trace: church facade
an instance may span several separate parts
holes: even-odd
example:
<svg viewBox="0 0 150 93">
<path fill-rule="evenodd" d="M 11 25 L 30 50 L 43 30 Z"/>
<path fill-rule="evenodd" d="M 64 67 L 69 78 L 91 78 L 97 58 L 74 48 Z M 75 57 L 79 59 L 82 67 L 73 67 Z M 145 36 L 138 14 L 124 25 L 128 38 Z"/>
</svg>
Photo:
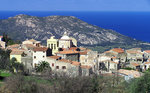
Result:
<svg viewBox="0 0 150 93">
<path fill-rule="evenodd" d="M 47 40 L 47 47 L 51 49 L 52 49 L 52 53 L 54 56 L 56 52 L 57 53 L 59 49 L 65 49 L 70 48 L 76 46 L 77 46 L 77 40 L 74 38 L 68 36 L 66 31 L 65 33 L 64 31 L 64 35 L 59 39 L 55 39 L 55 36 L 51 36 L 51 38 Z"/>
</svg>

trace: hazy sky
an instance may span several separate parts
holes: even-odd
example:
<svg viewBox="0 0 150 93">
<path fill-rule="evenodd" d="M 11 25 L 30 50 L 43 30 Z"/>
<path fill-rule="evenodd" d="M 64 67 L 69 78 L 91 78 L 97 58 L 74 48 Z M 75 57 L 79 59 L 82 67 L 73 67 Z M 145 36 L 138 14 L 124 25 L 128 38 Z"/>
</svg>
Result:
<svg viewBox="0 0 150 93">
<path fill-rule="evenodd" d="M 24 11 L 28 10 L 26 11 L 150 11 L 150 0 L 0 0 L 0 10 L 11 10 Z"/>
</svg>

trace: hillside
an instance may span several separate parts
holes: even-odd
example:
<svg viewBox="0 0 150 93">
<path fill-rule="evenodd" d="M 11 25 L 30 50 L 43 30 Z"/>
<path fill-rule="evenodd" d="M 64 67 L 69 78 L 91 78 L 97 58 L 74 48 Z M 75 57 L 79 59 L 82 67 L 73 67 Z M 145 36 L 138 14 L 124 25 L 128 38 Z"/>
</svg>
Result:
<svg viewBox="0 0 150 93">
<path fill-rule="evenodd" d="M 87 46 L 91 47 L 100 46 L 117 45 L 126 45 L 141 46 L 141 44 L 142 42 L 123 35 L 112 30 L 108 29 L 104 29 L 87 23 L 75 17 L 71 16 L 56 16 L 40 17 L 25 15 L 21 14 L 14 17 L 11 17 L 7 19 L 0 20 L 0 34 L 6 33 L 12 38 L 16 40 L 24 40 L 28 38 L 29 39 L 34 38 L 32 39 L 41 40 L 44 44 L 48 38 L 53 35 L 57 37 L 55 38 L 59 38 L 63 35 L 64 31 L 67 31 L 69 35 L 70 36 L 76 38 L 81 46 Z M 148 45 L 143 45 L 146 46 Z"/>
</svg>

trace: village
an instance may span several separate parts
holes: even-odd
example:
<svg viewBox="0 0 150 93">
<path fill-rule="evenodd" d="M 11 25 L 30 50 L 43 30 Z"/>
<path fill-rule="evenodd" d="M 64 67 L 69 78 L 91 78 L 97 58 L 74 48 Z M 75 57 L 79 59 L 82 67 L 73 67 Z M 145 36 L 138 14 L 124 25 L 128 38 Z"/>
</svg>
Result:
<svg viewBox="0 0 150 93">
<path fill-rule="evenodd" d="M 126 80 L 142 76 L 142 72 L 148 70 L 150 67 L 150 50 L 146 50 L 144 51 L 143 52 L 141 48 L 134 48 L 126 50 L 121 48 L 114 48 L 110 50 L 103 53 L 98 53 L 97 51 L 93 51 L 87 48 L 82 47 L 78 47 L 77 41 L 75 38 L 71 37 L 68 36 L 67 32 L 64 32 L 64 34 L 60 39 L 56 39 L 55 36 L 51 36 L 50 39 L 47 39 L 47 46 L 45 46 L 41 45 L 41 41 L 39 41 L 32 39 L 23 41 L 22 44 L 17 44 L 11 45 L 6 47 L 5 43 L 3 40 L 3 36 L 0 36 L 0 46 L 2 49 L 11 50 L 10 57 L 10 61 L 12 58 L 16 58 L 17 62 L 25 64 L 24 65 L 29 74 L 30 73 L 34 73 L 36 67 L 40 62 L 44 61 L 48 62 L 53 72 L 65 73 L 70 76 L 74 77 L 79 76 L 89 76 L 94 74 L 98 75 L 113 74 L 118 74 L 121 76 L 125 77 Z M 129 69 L 131 70 L 126 70 Z"/>
</svg>

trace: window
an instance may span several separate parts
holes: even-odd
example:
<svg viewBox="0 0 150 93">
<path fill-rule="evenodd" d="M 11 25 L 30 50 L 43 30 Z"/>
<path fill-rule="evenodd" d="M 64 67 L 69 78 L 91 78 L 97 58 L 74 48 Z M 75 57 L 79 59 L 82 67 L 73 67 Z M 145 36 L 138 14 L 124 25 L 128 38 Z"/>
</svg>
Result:
<svg viewBox="0 0 150 93">
<path fill-rule="evenodd" d="M 45 53 L 45 51 L 42 52 Z"/>
<path fill-rule="evenodd" d="M 35 63 L 34 62 L 34 66 L 37 67 L 37 64 Z"/>
<path fill-rule="evenodd" d="M 51 44 L 51 49 L 53 49 L 53 44 Z"/>
<path fill-rule="evenodd" d="M 56 66 L 56 69 L 59 69 L 59 66 Z"/>
<path fill-rule="evenodd" d="M 34 56 L 34 59 L 36 59 L 36 56 Z"/>
<path fill-rule="evenodd" d="M 50 48 L 50 44 L 48 44 L 49 49 Z"/>
<path fill-rule="evenodd" d="M 56 49 L 56 44 L 54 44 L 54 49 Z"/>
<path fill-rule="evenodd" d="M 33 52 L 36 53 L 36 51 Z"/>
<path fill-rule="evenodd" d="M 66 66 L 62 66 L 62 69 L 66 69 Z"/>
<path fill-rule="evenodd" d="M 54 63 L 52 63 L 52 67 L 54 67 Z"/>
<path fill-rule="evenodd" d="M 44 55 L 43 58 L 45 57 Z"/>
<path fill-rule="evenodd" d="M 85 59 L 85 62 L 87 62 L 87 59 Z"/>
</svg>

